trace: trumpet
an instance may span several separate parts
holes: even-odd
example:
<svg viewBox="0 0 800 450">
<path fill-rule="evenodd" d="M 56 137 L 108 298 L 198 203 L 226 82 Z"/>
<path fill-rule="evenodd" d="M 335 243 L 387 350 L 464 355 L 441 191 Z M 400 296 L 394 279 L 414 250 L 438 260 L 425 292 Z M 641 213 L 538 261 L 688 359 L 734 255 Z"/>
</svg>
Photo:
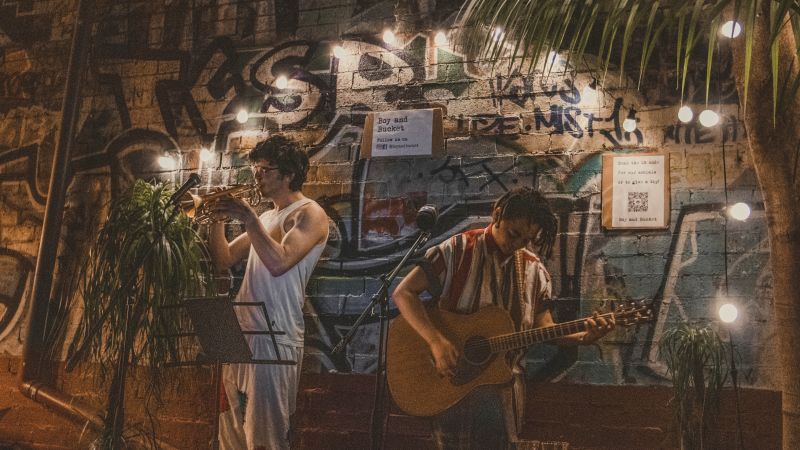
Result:
<svg viewBox="0 0 800 450">
<path fill-rule="evenodd" d="M 253 207 L 258 206 L 262 200 L 261 192 L 256 184 L 248 184 L 234 186 L 223 190 L 203 195 L 195 195 L 188 192 L 189 198 L 185 198 L 181 203 L 181 207 L 184 213 L 195 222 L 199 224 L 208 224 L 216 221 L 210 206 L 223 197 L 229 197 L 240 198 L 244 200 Z"/>
</svg>

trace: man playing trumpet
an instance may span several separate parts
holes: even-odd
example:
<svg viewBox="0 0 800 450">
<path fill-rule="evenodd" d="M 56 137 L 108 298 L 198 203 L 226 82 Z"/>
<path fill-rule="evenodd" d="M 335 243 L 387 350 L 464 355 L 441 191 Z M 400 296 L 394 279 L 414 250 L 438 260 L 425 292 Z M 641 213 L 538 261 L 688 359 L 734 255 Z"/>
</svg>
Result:
<svg viewBox="0 0 800 450">
<path fill-rule="evenodd" d="M 273 327 L 287 333 L 276 337 L 282 358 L 296 361 L 297 365 L 234 364 L 226 366 L 223 372 L 224 393 L 228 400 L 223 402 L 220 424 L 220 443 L 222 449 L 289 449 L 289 416 L 294 412 L 303 352 L 304 325 L 302 309 L 306 285 L 327 241 L 328 219 L 323 209 L 300 191 L 306 179 L 309 164 L 307 155 L 296 143 L 277 134 L 258 144 L 248 155 L 257 185 L 263 197 L 273 202 L 274 207 L 259 216 L 244 199 L 225 196 L 209 205 L 217 221 L 210 228 L 210 253 L 217 270 L 227 270 L 247 255 L 247 266 L 236 301 L 263 302 L 269 312 Z M 264 330 L 269 329 L 259 308 L 235 308 L 242 330 Z M 256 359 L 276 359 L 270 335 L 245 335 Z M 245 232 L 229 243 L 225 236 L 222 218 L 233 218 L 244 224 Z"/>
</svg>

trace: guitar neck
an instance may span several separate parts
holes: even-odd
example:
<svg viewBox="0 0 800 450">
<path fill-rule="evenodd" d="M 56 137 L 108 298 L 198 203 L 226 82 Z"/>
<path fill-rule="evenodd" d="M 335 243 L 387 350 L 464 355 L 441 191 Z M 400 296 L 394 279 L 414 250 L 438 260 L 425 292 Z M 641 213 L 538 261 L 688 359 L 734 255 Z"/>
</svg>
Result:
<svg viewBox="0 0 800 450">
<path fill-rule="evenodd" d="M 537 343 L 551 341 L 575 333 L 586 331 L 587 327 L 586 318 L 560 323 L 552 326 L 532 329 L 504 335 L 500 335 L 489 338 L 490 347 L 493 353 L 525 348 Z M 613 312 L 599 315 L 599 317 L 610 319 L 614 316 Z"/>
</svg>

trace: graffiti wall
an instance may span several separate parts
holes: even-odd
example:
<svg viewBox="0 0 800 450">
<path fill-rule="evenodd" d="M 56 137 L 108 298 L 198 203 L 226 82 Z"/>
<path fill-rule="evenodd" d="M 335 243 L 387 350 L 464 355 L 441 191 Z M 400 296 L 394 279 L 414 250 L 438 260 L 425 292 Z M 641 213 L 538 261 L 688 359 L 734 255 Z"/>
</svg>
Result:
<svg viewBox="0 0 800 450">
<path fill-rule="evenodd" d="M 77 148 L 70 163 L 71 184 L 61 253 L 65 271 L 77 262 L 91 236 L 86 225 L 100 222 L 105 207 L 129 181 L 139 176 L 181 183 L 192 172 L 200 172 L 203 190 L 243 181 L 248 171 L 243 156 L 260 138 L 281 132 L 303 143 L 313 161 L 305 193 L 319 202 L 330 215 L 331 236 L 326 254 L 308 288 L 305 371 L 373 372 L 378 332 L 377 317 L 369 318 L 343 353 L 331 352 L 378 290 L 381 275 L 393 268 L 417 236 L 416 210 L 424 204 L 436 204 L 441 215 L 428 246 L 462 230 L 487 225 L 492 200 L 515 186 L 532 186 L 546 194 L 559 215 L 559 238 L 552 258 L 545 262 L 552 275 L 558 321 L 574 319 L 628 300 L 652 301 L 656 320 L 639 328 L 616 331 L 596 347 L 562 349 L 540 345 L 528 354 L 528 373 L 531 378 L 596 383 L 663 383 L 665 370 L 656 345 L 664 330 L 676 322 L 712 318 L 723 294 L 745 307 L 744 324 L 735 330 L 746 384 L 773 387 L 772 314 L 766 226 L 759 191 L 747 150 L 725 48 L 719 52 L 721 70 L 710 97 L 722 116 L 720 125 L 709 128 L 676 120 L 680 99 L 671 58 L 659 54 L 640 89 L 630 77 L 603 73 L 592 56 L 573 62 L 566 54 L 550 55 L 551 71 L 532 71 L 507 62 L 492 66 L 465 56 L 456 45 L 435 40 L 439 28 L 452 38 L 455 2 L 415 2 L 429 26 L 387 43 L 380 39 L 384 25 L 394 23 L 393 2 L 359 1 L 291 2 L 287 1 L 177 2 L 100 2 L 92 36 L 90 66 L 85 75 Z M 0 351 L 19 355 L 28 291 L 32 277 L 59 114 L 71 15 L 36 10 L 27 3 L 5 0 L 0 5 L 0 75 L 0 277 L 5 280 L 0 297 Z M 661 151 L 670 154 L 670 228 L 656 231 L 607 231 L 600 224 L 602 155 L 606 152 Z M 446 155 L 440 158 L 360 158 L 360 143 L 366 115 L 370 111 L 439 107 L 443 112 Z M 704 108 L 704 66 L 689 75 L 686 102 L 698 112 Z M 749 202 L 755 209 L 748 222 L 727 221 L 723 207 L 738 201 Z M 177 161 L 175 169 L 164 169 L 157 160 L 165 155 Z M 621 126 L 626 117 L 635 119 L 638 127 L 630 133 Z M 344 48 L 340 56 L 331 55 L 335 44 Z M 597 78 L 600 89 L 586 89 Z M 68 13 L 73 4 L 58 6 Z"/>
</svg>

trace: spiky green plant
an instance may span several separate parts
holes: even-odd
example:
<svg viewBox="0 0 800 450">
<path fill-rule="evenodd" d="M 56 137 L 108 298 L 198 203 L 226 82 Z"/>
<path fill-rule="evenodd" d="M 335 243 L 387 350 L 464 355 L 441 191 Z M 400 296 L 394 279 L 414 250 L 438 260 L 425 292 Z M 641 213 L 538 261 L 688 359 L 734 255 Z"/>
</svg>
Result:
<svg viewBox="0 0 800 450">
<path fill-rule="evenodd" d="M 666 330 L 659 341 L 659 354 L 666 362 L 672 382 L 674 394 L 673 400 L 675 416 L 679 426 L 682 443 L 680 448 L 697 449 L 704 448 L 709 427 L 715 423 L 718 412 L 720 393 L 728 374 L 728 364 L 724 345 L 717 332 L 707 323 L 681 323 Z"/>
<path fill-rule="evenodd" d="M 745 53 L 743 98 L 746 107 L 756 16 L 761 11 L 767 11 L 769 23 L 774 105 L 778 106 L 779 32 L 790 21 L 796 36 L 800 36 L 800 3 L 795 0 L 485 0 L 469 0 L 459 11 L 459 38 L 468 54 L 481 56 L 493 62 L 507 58 L 527 66 L 529 70 L 535 69 L 542 56 L 553 50 L 567 50 L 569 59 L 580 60 L 592 39 L 599 39 L 598 56 L 603 63 L 603 77 L 607 74 L 612 54 L 616 54 L 620 76 L 624 71 L 630 46 L 639 45 L 639 83 L 657 45 L 667 45 L 673 38 L 677 57 L 675 62 L 682 96 L 686 85 L 686 77 L 695 48 L 705 35 L 708 42 L 706 77 L 706 103 L 708 98 L 715 44 L 723 18 L 730 18 L 744 24 Z M 796 80 L 788 88 L 793 96 L 797 91 L 800 81 Z M 634 33 L 641 33 L 642 39 L 633 39 Z M 547 70 L 548 62 L 544 61 L 543 69 Z M 498 27 L 503 33 L 493 33 Z M 794 52 L 800 54 L 800 47 Z"/>
<path fill-rule="evenodd" d="M 179 214 L 172 223 L 167 223 L 172 208 L 167 204 L 172 189 L 162 183 L 154 185 L 138 180 L 111 208 L 108 219 L 101 229 L 86 261 L 79 273 L 77 295 L 83 300 L 83 314 L 69 351 L 84 348 L 77 358 L 98 364 L 103 379 L 110 370 L 113 374 L 109 395 L 104 442 L 105 447 L 118 448 L 124 422 L 124 389 L 127 367 L 146 364 L 150 375 L 147 387 L 158 397 L 164 380 L 162 368 L 165 362 L 179 360 L 186 356 L 186 343 L 162 337 L 181 331 L 186 319 L 176 310 L 162 309 L 179 303 L 185 296 L 202 295 L 213 276 L 205 252 L 189 218 Z"/>
</svg>

